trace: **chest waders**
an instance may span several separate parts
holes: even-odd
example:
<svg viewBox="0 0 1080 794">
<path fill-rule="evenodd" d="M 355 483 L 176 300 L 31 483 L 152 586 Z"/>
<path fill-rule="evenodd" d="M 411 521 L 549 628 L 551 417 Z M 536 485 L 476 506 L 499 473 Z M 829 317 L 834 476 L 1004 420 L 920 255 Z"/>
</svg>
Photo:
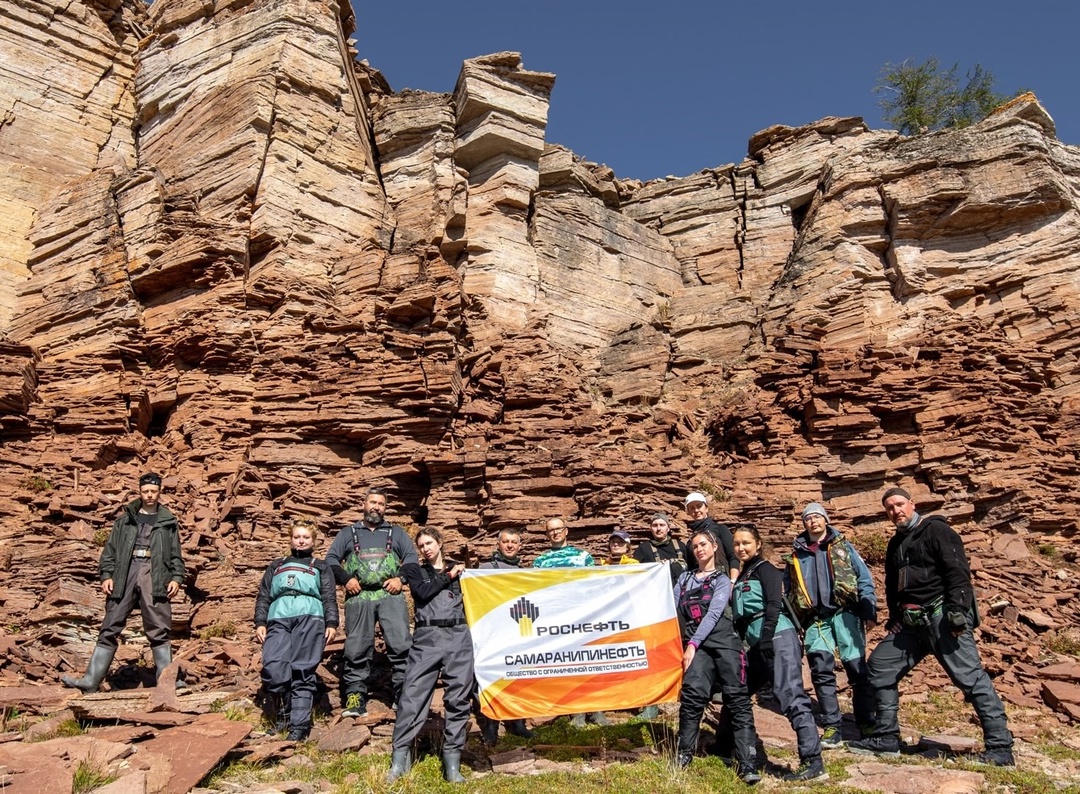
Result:
<svg viewBox="0 0 1080 794">
<path fill-rule="evenodd" d="M 278 566 L 272 579 L 270 592 L 271 602 L 267 615 L 267 621 L 310 615 L 324 618 L 324 610 L 321 598 L 321 578 L 319 570 L 312 564 L 303 563 L 295 559 L 289 559 Z"/>
<path fill-rule="evenodd" d="M 386 535 L 385 548 L 361 549 L 355 525 L 349 528 L 352 532 L 353 550 L 344 563 L 343 569 L 356 578 L 361 588 L 361 592 L 354 595 L 347 596 L 347 600 L 355 599 L 374 600 L 381 598 L 386 594 L 382 583 L 398 574 L 400 569 L 400 562 L 397 556 L 392 550 L 392 534 L 390 529 L 385 529 Z"/>
</svg>

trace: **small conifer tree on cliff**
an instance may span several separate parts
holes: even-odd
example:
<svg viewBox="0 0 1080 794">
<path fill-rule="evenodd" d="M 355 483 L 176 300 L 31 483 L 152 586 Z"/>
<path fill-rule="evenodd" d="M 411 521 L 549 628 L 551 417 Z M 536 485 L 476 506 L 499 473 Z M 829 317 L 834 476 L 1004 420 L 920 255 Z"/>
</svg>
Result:
<svg viewBox="0 0 1080 794">
<path fill-rule="evenodd" d="M 899 64 L 886 63 L 874 90 L 880 96 L 879 103 L 884 121 L 892 125 L 902 134 L 911 135 L 934 130 L 965 127 L 980 120 L 1011 97 L 994 92 L 994 75 L 978 64 L 966 73 L 963 86 L 957 74 L 959 68 L 957 64 L 946 70 L 942 69 L 937 58 L 931 57 L 919 65 L 907 60 Z"/>
</svg>

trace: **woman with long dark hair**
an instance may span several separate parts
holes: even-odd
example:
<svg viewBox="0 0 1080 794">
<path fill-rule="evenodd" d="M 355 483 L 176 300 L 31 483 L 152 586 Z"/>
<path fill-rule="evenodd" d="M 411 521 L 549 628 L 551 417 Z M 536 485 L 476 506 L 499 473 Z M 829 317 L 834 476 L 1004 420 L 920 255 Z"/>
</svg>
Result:
<svg viewBox="0 0 1080 794">
<path fill-rule="evenodd" d="M 683 682 L 681 689 L 677 757 L 680 767 L 689 765 L 697 746 L 701 719 L 715 684 L 719 681 L 724 704 L 733 734 L 737 773 L 744 782 L 752 785 L 761 779 L 755 764 L 757 739 L 746 681 L 745 659 L 741 643 L 727 609 L 731 591 L 731 582 L 726 572 L 716 565 L 722 547 L 712 532 L 705 530 L 694 533 L 690 540 L 690 548 L 697 562 L 697 569 L 682 573 L 674 585 L 674 595 L 684 641 Z"/>
<path fill-rule="evenodd" d="M 410 771 L 412 765 L 411 748 L 428 715 L 432 696 L 441 673 L 444 684 L 444 717 L 443 772 L 445 780 L 452 783 L 466 782 L 460 771 L 461 752 L 465 744 L 474 682 L 472 641 L 463 606 L 459 578 L 466 566 L 443 560 L 441 534 L 435 529 L 422 529 L 414 536 L 421 564 L 405 564 L 401 572 L 409 586 L 414 600 L 415 627 L 392 738 L 392 764 L 386 779 L 390 783 Z"/>
</svg>

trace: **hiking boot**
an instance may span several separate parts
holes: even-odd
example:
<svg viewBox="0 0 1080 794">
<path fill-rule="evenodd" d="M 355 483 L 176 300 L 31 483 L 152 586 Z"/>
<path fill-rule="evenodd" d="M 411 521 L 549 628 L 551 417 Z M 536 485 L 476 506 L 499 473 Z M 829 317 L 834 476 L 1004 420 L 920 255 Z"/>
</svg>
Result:
<svg viewBox="0 0 1080 794">
<path fill-rule="evenodd" d="M 900 757 L 900 745 L 899 738 L 895 735 L 874 735 L 862 740 L 847 743 L 847 749 L 853 753 L 863 755 L 871 755 L 885 757 Z"/>
<path fill-rule="evenodd" d="M 534 738 L 534 733 L 527 727 L 524 719 L 507 720 L 504 724 L 506 732 L 510 734 L 521 738 L 530 739 Z"/>
<path fill-rule="evenodd" d="M 364 695 L 360 693 L 351 693 L 347 695 L 344 709 L 341 716 L 355 718 L 367 715 L 366 703 L 366 699 Z"/>
<path fill-rule="evenodd" d="M 1015 766 L 1015 760 L 1011 748 L 986 748 L 983 752 L 976 755 L 971 758 L 973 763 L 1005 767 L 1011 767 Z"/>
<path fill-rule="evenodd" d="M 753 768 L 740 768 L 738 772 L 739 779 L 746 785 L 754 785 L 761 781 L 762 777 L 759 771 Z"/>
<path fill-rule="evenodd" d="M 868 738 L 874 735 L 875 731 L 875 725 L 871 723 L 872 724 L 864 724 L 858 725 L 858 730 L 861 738 L 864 739 Z"/>
<path fill-rule="evenodd" d="M 797 769 L 783 776 L 782 780 L 789 781 L 811 781 L 824 780 L 828 778 L 828 774 L 824 767 L 822 760 L 820 756 L 816 756 L 810 759 L 804 759 Z"/>
<path fill-rule="evenodd" d="M 594 724 L 601 727 L 610 725 L 610 723 L 605 714 L 598 710 L 590 715 Z"/>
<path fill-rule="evenodd" d="M 824 730 L 820 740 L 820 744 L 823 749 L 835 749 L 843 747 L 844 743 L 841 733 L 840 728 L 835 726 L 827 726 Z"/>
<path fill-rule="evenodd" d="M 297 726 L 290 729 L 286 737 L 286 741 L 297 742 L 306 741 L 310 735 L 311 729 L 311 725 L 305 726 Z"/>
<path fill-rule="evenodd" d="M 678 768 L 683 769 L 687 768 L 691 763 L 693 756 L 690 752 L 679 752 L 676 757 L 676 761 Z"/>
</svg>

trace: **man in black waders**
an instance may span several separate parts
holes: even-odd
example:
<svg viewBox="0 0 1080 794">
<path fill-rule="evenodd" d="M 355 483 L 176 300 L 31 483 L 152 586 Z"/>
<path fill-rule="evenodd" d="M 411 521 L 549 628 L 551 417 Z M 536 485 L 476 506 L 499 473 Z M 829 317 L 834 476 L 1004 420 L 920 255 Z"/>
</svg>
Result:
<svg viewBox="0 0 1080 794">
<path fill-rule="evenodd" d="M 338 584 L 346 588 L 343 685 L 344 693 L 343 717 L 358 717 L 366 714 L 370 671 L 374 653 L 375 621 L 380 623 L 386 646 L 386 653 L 392 667 L 393 709 L 400 697 L 411 640 L 408 610 L 402 588 L 401 568 L 405 563 L 419 564 L 415 546 L 402 528 L 385 520 L 386 498 L 382 488 L 369 488 L 365 496 L 363 519 L 341 530 L 325 556 Z"/>
<path fill-rule="evenodd" d="M 152 649 L 156 681 L 171 662 L 170 632 L 172 617 L 170 599 L 176 596 L 185 577 L 176 515 L 160 504 L 161 476 L 149 472 L 139 479 L 140 498 L 129 503 L 115 521 L 99 561 L 100 587 L 106 598 L 106 610 L 95 649 L 83 677 L 64 676 L 60 679 L 64 685 L 90 693 L 96 692 L 107 672 L 117 649 L 119 636 L 133 608 L 138 605 L 142 616 L 144 631 Z"/>
<path fill-rule="evenodd" d="M 847 743 L 850 752 L 883 756 L 900 755 L 898 682 L 926 656 L 932 653 L 974 708 L 983 730 L 985 749 L 974 760 L 998 766 L 1014 766 L 1013 738 L 1008 728 L 1004 707 L 981 663 L 973 632 L 978 620 L 969 565 L 961 539 L 942 516 L 921 517 L 908 491 L 895 486 L 885 492 L 882 501 L 887 517 L 897 528 L 886 549 L 885 584 L 888 612 L 887 635 L 873 651 L 868 662 L 870 684 L 874 690 L 877 717 L 873 735 L 861 741 Z"/>
</svg>

